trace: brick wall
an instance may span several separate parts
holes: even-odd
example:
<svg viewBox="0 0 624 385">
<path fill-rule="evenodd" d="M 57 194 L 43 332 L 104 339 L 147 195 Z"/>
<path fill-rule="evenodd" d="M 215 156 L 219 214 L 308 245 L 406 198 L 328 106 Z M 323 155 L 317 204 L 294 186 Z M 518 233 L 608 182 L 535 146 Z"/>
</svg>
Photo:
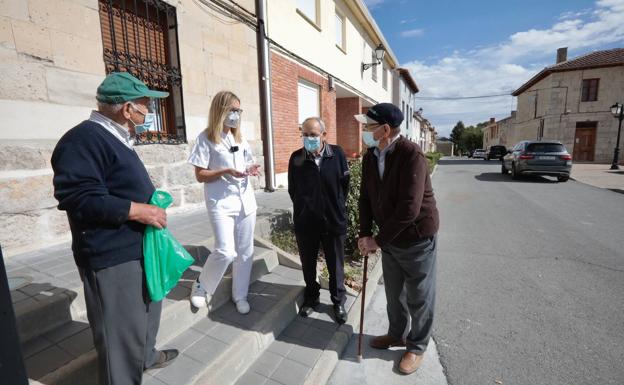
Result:
<svg viewBox="0 0 624 385">
<path fill-rule="evenodd" d="M 272 116 L 274 137 L 275 173 L 282 173 L 287 172 L 289 158 L 292 152 L 302 147 L 302 143 L 298 123 L 298 80 L 302 79 L 319 86 L 320 92 L 320 103 L 321 117 L 325 123 L 328 134 L 327 139 L 330 143 L 336 143 L 337 138 L 336 131 L 336 100 L 335 91 L 328 89 L 328 82 L 325 77 L 299 64 L 294 62 L 275 52 L 271 52 L 272 100 Z"/>
<path fill-rule="evenodd" d="M 337 98 L 336 103 L 337 141 L 337 142 L 343 149 L 348 157 L 352 157 L 360 154 L 362 150 L 361 135 L 361 124 L 356 121 L 352 115 L 361 114 L 361 99 L 358 97 L 353 97 L 349 98 Z"/>
</svg>

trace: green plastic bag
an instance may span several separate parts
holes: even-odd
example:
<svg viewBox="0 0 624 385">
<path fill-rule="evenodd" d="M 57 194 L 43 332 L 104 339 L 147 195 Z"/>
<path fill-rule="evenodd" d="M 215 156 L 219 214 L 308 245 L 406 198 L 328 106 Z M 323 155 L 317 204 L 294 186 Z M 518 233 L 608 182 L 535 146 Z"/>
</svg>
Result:
<svg viewBox="0 0 624 385">
<path fill-rule="evenodd" d="M 148 225 L 145 230 L 143 241 L 144 265 L 148 291 L 152 301 L 161 301 L 178 282 L 183 273 L 195 260 L 174 237 L 166 228 L 161 229 Z M 173 201 L 172 195 L 164 191 L 156 190 L 152 196 L 149 203 L 156 206 L 166 209 Z"/>
</svg>

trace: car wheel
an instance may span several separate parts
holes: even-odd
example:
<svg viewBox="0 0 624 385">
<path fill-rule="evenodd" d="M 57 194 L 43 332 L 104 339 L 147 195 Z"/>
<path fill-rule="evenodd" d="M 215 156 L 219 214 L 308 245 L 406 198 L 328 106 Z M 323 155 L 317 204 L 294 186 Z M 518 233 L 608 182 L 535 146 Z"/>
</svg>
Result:
<svg viewBox="0 0 624 385">
<path fill-rule="evenodd" d="M 508 174 L 509 171 L 506 168 L 503 162 L 501 165 L 501 173 L 504 175 Z"/>
<path fill-rule="evenodd" d="M 564 176 L 558 176 L 557 178 L 558 182 L 567 182 L 569 178 L 570 177 Z"/>
<path fill-rule="evenodd" d="M 511 173 L 511 175 L 512 179 L 517 180 L 519 177 L 518 173 L 517 173 L 515 164 L 512 164 Z"/>
</svg>

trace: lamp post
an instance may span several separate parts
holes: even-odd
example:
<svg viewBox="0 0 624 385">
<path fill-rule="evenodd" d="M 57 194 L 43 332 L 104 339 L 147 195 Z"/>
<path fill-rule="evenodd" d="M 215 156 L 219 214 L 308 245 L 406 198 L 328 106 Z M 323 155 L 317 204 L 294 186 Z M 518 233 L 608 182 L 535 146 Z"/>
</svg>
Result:
<svg viewBox="0 0 624 385">
<path fill-rule="evenodd" d="M 376 62 L 372 63 L 362 63 L 362 72 L 368 69 L 381 63 L 384 58 L 386 51 L 385 47 L 380 43 L 375 50 L 375 56 Z"/>
<path fill-rule="evenodd" d="M 624 107 L 621 103 L 617 103 L 610 107 L 613 116 L 619 120 L 618 132 L 617 137 L 612 164 L 610 168 L 612 170 L 619 170 L 618 162 L 620 138 L 622 125 L 622 120 L 624 120 Z"/>
</svg>

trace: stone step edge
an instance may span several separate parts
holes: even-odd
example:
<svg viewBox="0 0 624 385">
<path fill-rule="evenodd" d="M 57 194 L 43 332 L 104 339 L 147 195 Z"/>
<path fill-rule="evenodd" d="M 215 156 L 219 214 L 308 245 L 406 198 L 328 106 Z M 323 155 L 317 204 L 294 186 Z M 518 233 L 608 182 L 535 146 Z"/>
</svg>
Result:
<svg viewBox="0 0 624 385">
<path fill-rule="evenodd" d="M 183 385 L 227 385 L 234 384 L 251 366 L 256 360 L 297 316 L 300 305 L 303 301 L 304 287 L 302 286 L 291 290 L 279 301 L 274 310 L 266 314 L 256 327 L 262 330 L 272 330 L 267 333 L 251 330 L 244 330 L 232 344 L 226 349 L 212 362 L 203 369 L 191 382 Z"/>
<path fill-rule="evenodd" d="M 70 321 L 87 322 L 86 306 L 84 298 L 84 291 L 81 285 L 77 287 L 67 288 L 59 288 L 70 293 L 57 296 L 52 300 L 47 302 L 47 306 L 38 306 L 28 313 L 16 314 L 19 329 L 19 325 L 28 322 L 30 318 L 40 319 L 41 317 L 32 315 L 47 311 L 45 308 L 56 306 L 69 307 L 69 316 L 64 315 L 57 320 L 50 319 L 46 324 L 50 327 L 42 328 L 35 328 L 36 332 L 29 330 L 20 330 L 20 336 L 22 343 L 28 342 L 52 330 L 57 328 Z M 260 244 L 256 243 L 256 249 L 254 253 L 254 260 L 258 260 L 260 255 L 266 256 L 266 253 L 275 252 L 271 247 L 267 247 L 264 243 Z M 187 247 L 197 248 L 211 246 L 214 238 L 210 237 L 203 241 L 190 245 L 184 245 Z M 222 299 L 220 295 L 213 299 L 218 307 L 227 302 L 227 299 Z M 271 261 L 269 271 L 271 271 L 279 262 L 279 258 L 275 258 L 275 262 Z M 191 253 L 195 258 L 196 256 L 192 251 Z M 163 310 L 165 313 L 166 306 Z M 40 324 L 37 320 L 35 323 Z"/>
<path fill-rule="evenodd" d="M 180 329 L 184 330 L 206 316 L 206 309 L 199 309 L 194 314 L 190 309 L 190 302 L 187 300 L 180 300 L 163 308 L 160 325 L 158 342 L 170 340 L 181 333 Z M 265 275 L 271 273 L 275 267 L 279 265 L 276 254 L 271 250 L 260 247 L 257 247 L 255 253 L 251 276 L 250 280 L 250 284 L 256 281 Z M 211 304 L 214 311 L 227 303 L 231 300 L 231 280 L 227 275 L 220 283 L 212 298 Z"/>
<path fill-rule="evenodd" d="M 351 338 L 355 334 L 359 333 L 361 304 L 362 304 L 362 297 L 360 292 L 356 299 L 348 312 L 347 322 L 339 327 L 322 353 L 304 382 L 303 385 L 325 385 L 331 376 Z M 369 306 L 370 302 L 378 287 L 378 282 L 382 275 L 382 267 L 381 258 L 379 258 L 375 266 L 369 274 L 366 285 L 366 297 L 364 305 L 365 309 Z M 365 352 L 365 346 L 362 351 Z"/>
<path fill-rule="evenodd" d="M 205 317 L 205 309 L 201 309 L 193 314 L 189 309 L 190 303 L 185 300 L 181 300 L 163 308 L 157 342 L 158 347 L 164 345 Z M 96 351 L 93 349 L 88 352 L 74 359 L 54 370 L 37 381 L 47 385 L 61 385 L 72 384 L 81 385 L 80 378 L 84 378 L 83 373 L 86 375 L 96 370 Z M 269 273 L 278 265 L 276 256 L 273 251 L 259 247 L 263 250 L 258 254 L 258 258 L 254 260 L 254 266 L 250 283 L 254 282 L 263 276 Z M 229 301 L 230 288 L 222 289 L 223 286 L 228 286 L 227 282 L 222 280 L 217 290 L 217 294 L 225 292 L 228 294 L 213 296 L 213 309 L 217 309 Z M 265 266 L 270 269 L 261 274 L 258 274 L 258 265 L 270 258 L 273 262 L 266 263 Z M 68 377 L 72 378 L 71 382 L 67 382 Z M 182 320 L 179 316 L 183 316 Z"/>
</svg>

